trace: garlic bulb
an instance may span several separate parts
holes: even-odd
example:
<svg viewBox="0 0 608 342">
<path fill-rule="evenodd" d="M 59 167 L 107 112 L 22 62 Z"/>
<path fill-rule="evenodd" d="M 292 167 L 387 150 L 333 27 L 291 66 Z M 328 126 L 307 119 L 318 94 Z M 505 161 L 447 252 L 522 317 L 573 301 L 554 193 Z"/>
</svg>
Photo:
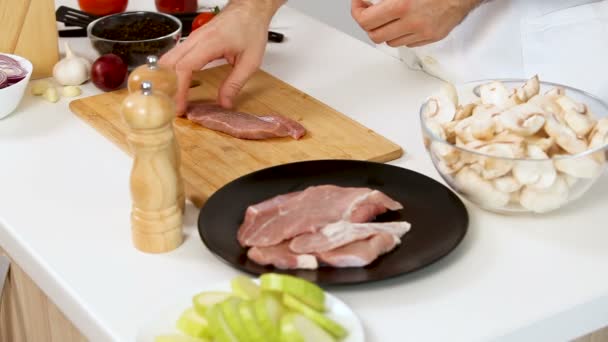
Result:
<svg viewBox="0 0 608 342">
<path fill-rule="evenodd" d="M 64 86 L 75 86 L 80 85 L 88 80 L 90 76 L 91 63 L 87 59 L 74 54 L 70 48 L 67 42 L 65 44 L 66 56 L 58 62 L 55 65 L 53 69 L 53 76 L 58 83 Z"/>
</svg>

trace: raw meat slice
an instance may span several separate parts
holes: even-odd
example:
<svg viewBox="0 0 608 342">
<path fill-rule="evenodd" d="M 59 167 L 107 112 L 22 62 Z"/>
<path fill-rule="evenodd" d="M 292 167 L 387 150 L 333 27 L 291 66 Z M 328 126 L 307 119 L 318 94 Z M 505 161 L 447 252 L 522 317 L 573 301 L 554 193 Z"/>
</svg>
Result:
<svg viewBox="0 0 608 342">
<path fill-rule="evenodd" d="M 324 252 L 335 249 L 355 241 L 366 239 L 381 232 L 386 232 L 394 235 L 399 238 L 409 231 L 411 225 L 407 222 L 365 223 L 353 223 L 345 221 L 340 221 L 326 226 L 316 233 L 299 235 L 292 240 L 289 245 L 290 249 L 296 253 L 315 253 Z"/>
<path fill-rule="evenodd" d="M 342 187 L 331 185 L 310 186 L 300 193 L 279 204 L 274 215 L 265 215 L 256 219 L 254 224 L 242 225 L 236 237 L 242 246 L 255 246 L 262 247 L 275 245 L 299 235 L 307 233 L 314 233 L 328 224 L 342 220 L 353 222 L 368 222 L 378 215 L 390 210 L 400 210 L 403 206 L 378 190 L 360 187 Z M 249 222 L 252 220 L 245 217 L 244 222 Z M 251 213 L 247 210 L 246 216 Z"/>
<path fill-rule="evenodd" d="M 298 191 L 276 196 L 247 208 L 244 220 L 238 232 L 239 235 L 247 235 L 250 229 L 255 229 L 257 222 L 265 222 L 279 213 L 279 205 L 296 196 L 302 192 Z"/>
<path fill-rule="evenodd" d="M 265 247 L 253 247 L 248 250 L 247 257 L 260 265 L 272 265 L 280 269 L 316 269 L 318 266 L 317 258 L 313 255 L 307 254 L 296 254 L 291 251 L 288 246 L 288 241 L 275 246 Z"/>
<path fill-rule="evenodd" d="M 237 138 L 256 140 L 290 136 L 297 140 L 306 134 L 306 129 L 296 121 L 280 115 L 272 115 L 258 116 L 241 112 L 226 109 L 214 104 L 202 102 L 193 102 L 189 104 L 186 115 L 188 119 L 210 129 L 228 134 Z"/>
<path fill-rule="evenodd" d="M 381 255 L 387 253 L 400 243 L 400 239 L 391 233 L 382 232 L 375 235 L 368 239 L 356 241 L 342 247 L 329 251 L 316 254 L 319 260 L 331 266 L 342 268 L 351 267 L 362 267 L 368 265 Z"/>
</svg>

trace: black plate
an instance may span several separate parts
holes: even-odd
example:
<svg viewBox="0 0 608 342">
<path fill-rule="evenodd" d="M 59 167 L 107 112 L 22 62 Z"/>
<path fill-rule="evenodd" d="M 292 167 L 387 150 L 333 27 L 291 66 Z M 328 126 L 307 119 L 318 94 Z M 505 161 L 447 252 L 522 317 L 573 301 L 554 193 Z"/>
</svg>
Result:
<svg viewBox="0 0 608 342">
<path fill-rule="evenodd" d="M 448 188 L 433 179 L 408 169 L 380 163 L 348 160 L 316 160 L 281 165 L 254 172 L 232 181 L 213 194 L 200 211 L 198 226 L 200 235 L 204 243 L 211 251 L 233 267 L 255 275 L 271 272 L 288 273 L 325 285 L 352 284 L 382 280 L 414 271 L 429 265 L 450 253 L 464 238 L 468 225 L 468 214 L 462 201 Z M 379 190 L 403 204 L 404 209 L 379 216 L 376 221 L 406 220 L 412 224 L 411 230 L 404 236 L 400 245 L 392 251 L 380 257 L 365 268 L 340 268 L 322 267 L 316 270 L 281 270 L 268 266 L 260 266 L 247 258 L 245 249 L 240 246 L 236 238 L 237 233 L 247 207 L 276 195 L 303 189 L 310 185 L 332 184 L 340 186 L 362 186 Z"/>
</svg>

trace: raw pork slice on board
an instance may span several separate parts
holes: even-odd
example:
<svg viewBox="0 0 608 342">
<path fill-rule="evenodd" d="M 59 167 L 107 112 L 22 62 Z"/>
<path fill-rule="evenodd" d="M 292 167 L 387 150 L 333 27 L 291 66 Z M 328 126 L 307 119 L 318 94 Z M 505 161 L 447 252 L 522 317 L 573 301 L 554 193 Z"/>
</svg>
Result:
<svg viewBox="0 0 608 342">
<path fill-rule="evenodd" d="M 279 115 L 269 115 L 259 116 L 241 112 L 230 110 L 214 104 L 205 102 L 191 102 L 187 108 L 186 117 L 190 120 L 212 130 L 219 131 L 241 139 L 257 140 L 290 136 L 295 139 L 299 139 L 306 134 L 306 129 L 299 123 L 289 118 Z"/>
</svg>

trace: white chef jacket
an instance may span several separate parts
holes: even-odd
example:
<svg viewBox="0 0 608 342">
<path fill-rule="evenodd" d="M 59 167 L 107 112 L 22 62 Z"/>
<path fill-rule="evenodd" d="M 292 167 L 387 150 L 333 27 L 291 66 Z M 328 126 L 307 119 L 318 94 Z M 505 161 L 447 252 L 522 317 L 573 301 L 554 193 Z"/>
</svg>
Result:
<svg viewBox="0 0 608 342">
<path fill-rule="evenodd" d="M 447 81 L 458 82 L 497 78 L 525 78 L 538 74 L 541 80 L 565 84 L 590 92 L 608 102 L 608 1 L 570 0 L 489 0 L 473 11 L 442 41 L 412 49 L 406 47 L 392 48 L 384 45 L 380 48 L 405 62 L 409 67 L 423 70 Z"/>
</svg>

